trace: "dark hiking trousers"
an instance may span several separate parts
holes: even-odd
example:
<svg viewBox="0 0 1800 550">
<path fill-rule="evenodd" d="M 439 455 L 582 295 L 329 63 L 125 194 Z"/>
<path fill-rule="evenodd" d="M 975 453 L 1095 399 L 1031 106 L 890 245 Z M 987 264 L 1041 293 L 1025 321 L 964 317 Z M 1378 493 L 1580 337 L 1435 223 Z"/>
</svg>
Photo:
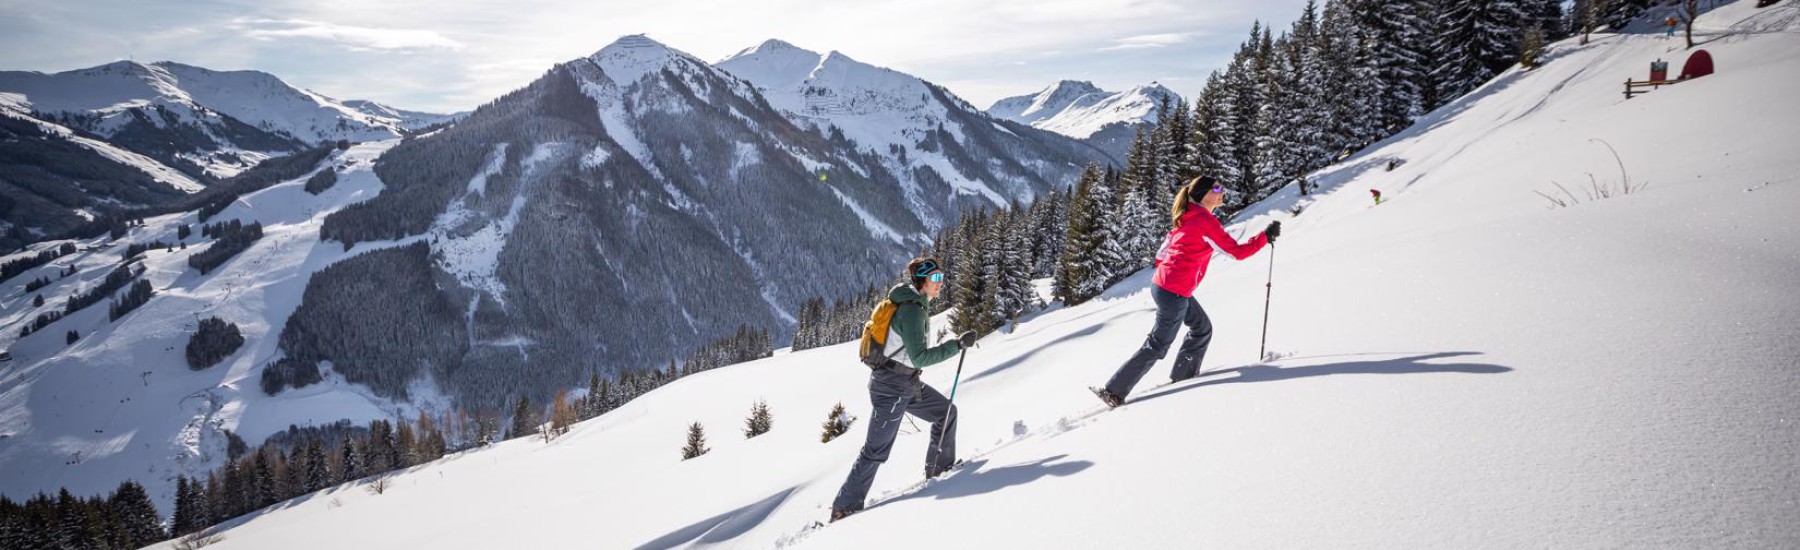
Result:
<svg viewBox="0 0 1800 550">
<path fill-rule="evenodd" d="M 1183 323 L 1190 329 L 1181 346 L 1170 376 L 1174 382 L 1195 376 L 1211 340 L 1213 331 L 1210 320 L 1198 302 L 1190 297 L 1182 297 L 1153 284 L 1151 294 L 1157 308 L 1154 327 L 1142 346 L 1117 371 L 1106 385 L 1107 390 L 1123 399 L 1155 363 L 1165 356 Z"/>
<path fill-rule="evenodd" d="M 915 377 L 886 369 L 877 369 L 872 372 L 869 388 L 873 411 L 868 420 L 867 439 L 833 505 L 834 510 L 861 511 L 879 466 L 887 460 L 905 414 L 909 413 L 931 423 L 931 444 L 927 451 L 926 463 L 928 469 L 946 469 L 955 462 L 956 415 L 948 400 L 940 393 Z M 937 453 L 940 431 L 943 437 L 941 455 Z"/>
</svg>

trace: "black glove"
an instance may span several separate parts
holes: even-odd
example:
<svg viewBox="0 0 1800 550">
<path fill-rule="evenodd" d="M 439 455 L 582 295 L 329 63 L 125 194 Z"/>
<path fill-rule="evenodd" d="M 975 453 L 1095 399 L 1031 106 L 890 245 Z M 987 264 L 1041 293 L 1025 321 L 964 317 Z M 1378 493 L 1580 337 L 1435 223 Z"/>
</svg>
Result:
<svg viewBox="0 0 1800 550">
<path fill-rule="evenodd" d="M 973 346 L 977 339 L 976 334 L 972 331 L 963 331 L 958 337 L 959 346 L 963 349 L 967 349 Z"/>
<path fill-rule="evenodd" d="M 1281 221 L 1272 221 L 1270 225 L 1265 230 L 1264 234 L 1270 244 L 1273 244 L 1280 235 Z"/>
</svg>

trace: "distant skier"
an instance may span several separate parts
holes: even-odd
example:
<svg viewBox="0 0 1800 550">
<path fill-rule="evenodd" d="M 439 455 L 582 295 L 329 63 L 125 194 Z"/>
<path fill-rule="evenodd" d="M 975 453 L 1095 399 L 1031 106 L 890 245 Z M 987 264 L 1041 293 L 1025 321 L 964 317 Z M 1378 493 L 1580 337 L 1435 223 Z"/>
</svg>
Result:
<svg viewBox="0 0 1800 550">
<path fill-rule="evenodd" d="M 1671 15 L 1666 18 L 1664 23 L 1666 28 L 1666 38 L 1672 38 L 1679 24 L 1679 20 L 1675 16 Z"/>
<path fill-rule="evenodd" d="M 1374 203 L 1375 205 L 1379 205 L 1382 199 L 1381 192 L 1377 189 L 1372 188 L 1370 191 L 1373 197 Z"/>
<path fill-rule="evenodd" d="M 918 258 L 909 262 L 906 274 L 909 282 L 898 284 L 889 291 L 887 300 L 893 304 L 884 338 L 885 346 L 875 362 L 868 387 L 873 408 L 868 424 L 867 438 L 847 478 L 833 502 L 830 520 L 835 521 L 861 510 L 878 468 L 887 460 L 904 415 L 909 413 L 931 423 L 932 437 L 926 459 L 925 476 L 932 479 L 955 465 L 956 410 L 941 393 L 920 380 L 920 369 L 949 359 L 974 343 L 975 333 L 966 331 L 956 339 L 928 348 L 929 300 L 941 293 L 945 274 L 934 259 Z M 871 322 L 881 315 L 882 306 L 878 306 Z"/>
<path fill-rule="evenodd" d="M 1209 318 L 1192 294 L 1204 276 L 1215 247 L 1240 260 L 1250 257 L 1280 235 L 1280 222 L 1272 222 L 1264 232 L 1241 244 L 1228 234 L 1212 212 L 1223 204 L 1223 189 L 1210 176 L 1193 179 L 1179 190 L 1171 207 L 1173 229 L 1168 233 L 1156 258 L 1151 295 L 1157 307 L 1154 325 L 1143 345 L 1117 370 L 1105 387 L 1096 389 L 1096 393 L 1109 407 L 1117 407 L 1154 363 L 1165 356 L 1182 324 L 1190 329 L 1182 343 L 1171 373 L 1172 382 L 1194 377 L 1209 346 L 1213 331 Z"/>
</svg>

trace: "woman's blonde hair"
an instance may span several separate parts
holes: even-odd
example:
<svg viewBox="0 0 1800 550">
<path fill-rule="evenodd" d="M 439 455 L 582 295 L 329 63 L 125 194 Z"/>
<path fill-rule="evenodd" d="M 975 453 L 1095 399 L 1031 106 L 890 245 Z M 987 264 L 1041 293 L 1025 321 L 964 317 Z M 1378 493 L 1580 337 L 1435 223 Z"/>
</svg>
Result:
<svg viewBox="0 0 1800 550">
<path fill-rule="evenodd" d="M 1198 197 L 1193 196 L 1194 190 L 1201 187 L 1209 188 L 1217 183 L 1209 176 L 1199 176 L 1191 180 L 1180 188 L 1174 198 L 1171 208 L 1171 228 L 1179 227 L 1182 218 L 1190 204 L 1198 202 Z"/>
</svg>

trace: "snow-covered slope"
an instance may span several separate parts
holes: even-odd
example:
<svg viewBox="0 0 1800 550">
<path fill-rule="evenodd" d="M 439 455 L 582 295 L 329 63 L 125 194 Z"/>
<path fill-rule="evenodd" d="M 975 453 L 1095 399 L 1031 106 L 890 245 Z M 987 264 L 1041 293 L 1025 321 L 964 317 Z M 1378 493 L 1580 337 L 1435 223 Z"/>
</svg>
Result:
<svg viewBox="0 0 1800 550">
<path fill-rule="evenodd" d="M 33 116 L 24 105 L 24 97 L 14 93 L 0 92 L 0 198 L 0 251 L 14 251 L 26 243 L 76 230 L 99 217 L 120 209 L 159 204 L 180 199 L 205 188 L 206 183 L 155 158 Z"/>
<path fill-rule="evenodd" d="M 1007 119 L 1080 139 L 1090 138 L 1107 127 L 1117 124 L 1131 125 L 1156 122 L 1158 104 L 1166 98 L 1170 103 L 1179 100 L 1176 94 L 1157 83 L 1135 86 L 1125 91 L 1109 92 L 1102 90 L 1090 82 L 1064 80 L 1052 84 L 1037 93 L 1000 99 L 985 111 L 998 118 Z"/>
<path fill-rule="evenodd" d="M 80 135 L 68 128 L 32 117 L 24 97 L 14 93 L 0 93 L 0 116 L 5 116 L 28 123 L 47 136 L 67 141 L 89 150 L 109 161 L 124 165 L 141 172 L 155 183 L 164 185 L 185 193 L 193 193 L 203 189 L 204 185 L 188 175 L 142 155 L 113 145 L 104 141 Z"/>
<path fill-rule="evenodd" d="M 361 144 L 337 155 L 321 169 L 343 166 L 338 184 L 316 196 L 303 191 L 304 176 L 242 197 L 210 221 L 238 220 L 264 223 L 265 236 L 211 273 L 202 275 L 187 266 L 187 258 L 209 246 L 196 229 L 185 250 L 150 250 L 141 262 L 157 295 L 118 321 L 107 321 L 106 303 L 91 306 L 20 339 L 20 327 L 43 311 L 62 309 L 67 297 L 92 286 L 118 265 L 126 244 L 160 240 L 175 244 L 178 225 L 195 223 L 193 212 L 149 218 L 126 238 L 108 243 L 104 237 L 76 242 L 81 251 L 0 284 L 0 349 L 9 349 L 14 358 L 0 368 L 0 493 L 20 497 L 65 486 L 78 494 L 102 493 L 128 478 L 142 481 L 167 514 L 174 475 L 202 473 L 223 463 L 225 442 L 220 430 L 229 428 L 253 443 L 292 424 L 324 424 L 343 418 L 368 420 L 406 406 L 370 396 L 367 389 L 328 378 L 325 383 L 268 397 L 257 386 L 262 367 L 277 354 L 276 335 L 299 302 L 310 275 L 337 260 L 387 243 L 367 243 L 347 252 L 339 243 L 320 243 L 317 230 L 326 213 L 373 196 L 382 186 L 371 170 L 373 160 L 399 140 Z M 216 366 L 196 372 L 187 368 L 183 352 L 197 321 L 214 315 L 239 326 L 246 341 L 241 349 Z M 21 286 L 43 275 L 54 282 L 37 292 L 25 293 Z M 0 262 L 63 243 L 41 242 Z M 60 279 L 56 273 L 70 265 L 81 269 L 77 275 Z M 65 345 L 64 334 L 73 329 L 82 336 L 74 345 Z M 430 391 L 415 392 L 415 403 L 431 403 Z M 32 297 L 42 294 L 45 306 L 32 307 Z"/>
<path fill-rule="evenodd" d="M 217 548 L 312 548 L 338 545 L 449 548 L 913 548 L 1237 548 L 1800 547 L 1800 483 L 1792 464 L 1800 452 L 1800 343 L 1790 328 L 1800 323 L 1800 228 L 1790 216 L 1800 200 L 1800 161 L 1790 153 L 1800 128 L 1768 122 L 1800 118 L 1788 85 L 1800 77 L 1800 8 L 1737 2 L 1700 20 L 1722 72 L 1625 101 L 1618 84 L 1656 59 L 1681 59 L 1678 43 L 1650 35 L 1599 35 L 1589 46 L 1559 43 L 1536 72 L 1509 72 L 1397 136 L 1313 176 L 1321 192 L 1298 198 L 1290 188 L 1243 214 L 1230 230 L 1245 235 L 1278 218 L 1288 227 L 1278 247 L 1242 262 L 1215 261 L 1197 295 L 1217 328 L 1201 379 L 1154 389 L 1170 361 L 1162 361 L 1123 409 L 1103 412 L 1084 386 L 1100 383 L 1138 346 L 1154 313 L 1142 272 L 1089 304 L 1044 312 L 969 351 L 957 397 L 965 467 L 919 488 L 926 425 L 905 425 L 866 512 L 815 530 L 862 442 L 862 424 L 832 443 L 818 443 L 818 425 L 834 402 L 867 416 L 865 373 L 848 345 L 785 354 L 676 381 L 549 444 L 531 438 L 464 453 L 395 475 L 384 495 L 344 486 L 297 499 L 227 528 Z M 1604 145 L 1613 144 L 1639 191 L 1555 209 L 1534 192 L 1620 178 Z M 747 441 L 735 431 L 759 398 L 774 411 L 774 431 Z M 683 462 L 677 452 L 692 421 L 709 428 L 711 453 Z M 1258 361 L 1258 333 L 1271 269 L 1268 345 L 1278 359 Z M 926 382 L 948 390 L 952 365 L 929 368 Z M 1369 188 L 1382 189 L 1389 202 L 1371 207 Z"/>
<path fill-rule="evenodd" d="M 1066 170 L 1070 158 L 1107 159 L 1107 155 L 1052 136 L 1036 135 L 1026 128 L 1005 126 L 943 88 L 907 74 L 858 61 L 834 50 L 822 55 L 773 38 L 718 62 L 714 65 L 754 84 L 770 104 L 798 123 L 848 140 L 860 151 L 879 156 L 888 171 L 894 173 L 908 193 L 909 200 L 922 207 L 942 200 L 920 195 L 926 179 L 948 183 L 957 195 L 978 195 L 995 207 L 1004 207 L 1011 200 L 1027 201 L 1047 190 L 1043 181 Z M 930 170 L 931 176 L 919 176 L 920 170 Z"/>
<path fill-rule="evenodd" d="M 125 122 L 131 108 L 157 105 L 174 109 L 181 120 L 209 120 L 224 115 L 266 131 L 278 133 L 312 144 L 335 139 L 372 140 L 399 137 L 400 117 L 374 116 L 322 95 L 289 85 L 273 75 L 257 71 L 216 71 L 167 61 L 147 64 L 130 61 L 119 61 L 95 67 L 50 74 L 19 71 L 0 72 L 0 91 L 16 92 L 26 97 L 32 110 L 45 113 L 92 115 L 102 119 L 91 128 L 100 134 Z"/>
<path fill-rule="evenodd" d="M 341 104 L 376 118 L 394 121 L 399 127 L 409 130 L 415 130 L 436 124 L 457 120 L 466 115 L 467 111 L 448 114 L 439 114 L 405 110 L 368 100 L 342 100 Z"/>
</svg>

